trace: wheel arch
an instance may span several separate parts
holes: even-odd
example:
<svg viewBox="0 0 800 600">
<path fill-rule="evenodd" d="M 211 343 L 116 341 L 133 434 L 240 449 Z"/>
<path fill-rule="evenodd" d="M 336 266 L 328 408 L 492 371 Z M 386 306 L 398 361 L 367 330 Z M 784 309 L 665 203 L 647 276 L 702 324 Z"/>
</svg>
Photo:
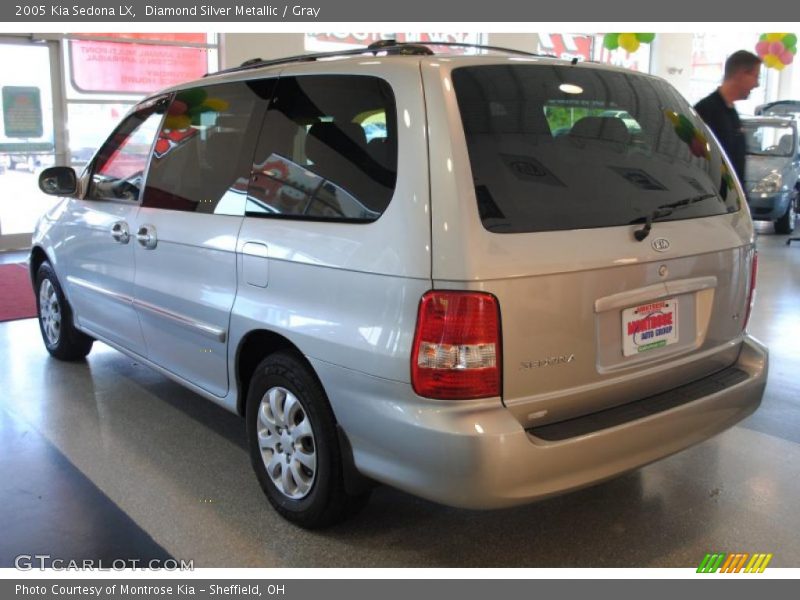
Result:
<svg viewBox="0 0 800 600">
<path fill-rule="evenodd" d="M 248 332 L 239 342 L 235 356 L 235 373 L 238 393 L 236 404 L 236 411 L 241 416 L 246 415 L 246 400 L 251 380 L 257 366 L 266 357 L 279 351 L 289 351 L 295 353 L 305 364 L 324 389 L 321 381 L 312 366 L 297 346 L 287 338 L 270 330 L 262 329 L 258 329 Z"/>
<path fill-rule="evenodd" d="M 319 384 L 328 399 L 329 397 L 324 385 L 316 371 L 301 350 L 289 339 L 270 330 L 259 329 L 248 332 L 239 342 L 235 357 L 235 370 L 237 389 L 236 411 L 243 418 L 246 414 L 246 401 L 251 380 L 258 364 L 268 356 L 280 351 L 290 351 L 302 361 Z M 357 494 L 369 489 L 375 484 L 366 478 L 360 473 L 355 465 L 352 446 L 346 433 L 339 423 L 331 405 L 331 409 L 336 427 L 342 461 L 345 488 L 350 493 Z"/>
<path fill-rule="evenodd" d="M 48 256 L 45 251 L 41 246 L 33 246 L 31 249 L 29 264 L 30 276 L 32 284 L 35 284 L 37 274 L 40 267 L 45 261 L 50 262 L 52 267 L 53 263 Z"/>
</svg>

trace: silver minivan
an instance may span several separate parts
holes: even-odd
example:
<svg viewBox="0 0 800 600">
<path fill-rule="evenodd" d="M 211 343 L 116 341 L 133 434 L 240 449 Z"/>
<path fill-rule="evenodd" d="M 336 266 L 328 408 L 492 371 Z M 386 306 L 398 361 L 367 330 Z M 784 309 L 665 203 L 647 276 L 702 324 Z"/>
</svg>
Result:
<svg viewBox="0 0 800 600">
<path fill-rule="evenodd" d="M 449 505 L 476 509 L 512 506 L 602 481 L 701 442 L 751 414 L 760 403 L 767 376 L 767 350 L 745 332 L 755 288 L 756 255 L 753 228 L 743 191 L 723 153 L 681 95 L 663 80 L 611 67 L 502 51 L 472 56 L 432 52 L 429 46 L 390 44 L 369 51 L 254 62 L 158 93 L 137 105 L 113 132 L 80 176 L 62 166 L 41 173 L 41 189 L 65 197 L 37 226 L 30 262 L 45 346 L 58 359 L 83 359 L 98 339 L 246 418 L 252 465 L 269 501 L 285 518 L 309 528 L 339 521 L 363 505 L 376 481 Z"/>
</svg>

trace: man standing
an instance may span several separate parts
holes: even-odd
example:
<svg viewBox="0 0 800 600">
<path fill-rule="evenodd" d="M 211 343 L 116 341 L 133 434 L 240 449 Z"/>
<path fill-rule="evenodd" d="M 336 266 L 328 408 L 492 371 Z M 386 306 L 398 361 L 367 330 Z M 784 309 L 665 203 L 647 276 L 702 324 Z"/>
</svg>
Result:
<svg viewBox="0 0 800 600">
<path fill-rule="evenodd" d="M 740 181 L 744 178 L 746 147 L 745 139 L 740 119 L 734 105 L 734 101 L 747 99 L 752 89 L 758 87 L 761 61 L 756 55 L 744 50 L 740 50 L 731 55 L 725 62 L 723 82 L 715 91 L 697 103 L 694 108 L 716 136 L 729 158 Z"/>
</svg>

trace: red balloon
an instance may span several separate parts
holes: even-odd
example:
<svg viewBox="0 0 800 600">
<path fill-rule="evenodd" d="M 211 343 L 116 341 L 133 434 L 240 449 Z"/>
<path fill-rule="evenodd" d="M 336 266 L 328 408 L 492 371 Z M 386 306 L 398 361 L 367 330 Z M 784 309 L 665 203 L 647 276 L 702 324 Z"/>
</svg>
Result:
<svg viewBox="0 0 800 600">
<path fill-rule="evenodd" d="M 692 154 L 697 157 L 703 157 L 705 154 L 706 148 L 702 141 L 696 137 L 693 137 L 690 143 L 690 149 Z"/>
<path fill-rule="evenodd" d="M 168 140 L 163 138 L 159 138 L 156 143 L 155 150 L 156 154 L 163 154 L 169 150 L 170 144 Z"/>
<path fill-rule="evenodd" d="M 180 100 L 175 100 L 170 106 L 168 110 L 168 114 L 172 116 L 178 116 L 183 114 L 188 110 L 188 105 L 184 102 Z"/>
</svg>

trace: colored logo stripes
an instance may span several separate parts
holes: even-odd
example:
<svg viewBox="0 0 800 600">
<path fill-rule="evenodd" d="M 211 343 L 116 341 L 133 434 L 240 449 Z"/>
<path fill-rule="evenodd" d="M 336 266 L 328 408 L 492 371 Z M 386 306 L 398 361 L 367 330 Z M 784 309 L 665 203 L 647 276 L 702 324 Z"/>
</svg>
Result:
<svg viewBox="0 0 800 600">
<path fill-rule="evenodd" d="M 774 555 L 772 554 L 758 553 L 754 554 L 742 553 L 733 553 L 729 554 L 721 553 L 707 553 L 701 562 L 696 572 L 699 573 L 712 573 L 716 572 L 725 573 L 763 573 Z"/>
</svg>

